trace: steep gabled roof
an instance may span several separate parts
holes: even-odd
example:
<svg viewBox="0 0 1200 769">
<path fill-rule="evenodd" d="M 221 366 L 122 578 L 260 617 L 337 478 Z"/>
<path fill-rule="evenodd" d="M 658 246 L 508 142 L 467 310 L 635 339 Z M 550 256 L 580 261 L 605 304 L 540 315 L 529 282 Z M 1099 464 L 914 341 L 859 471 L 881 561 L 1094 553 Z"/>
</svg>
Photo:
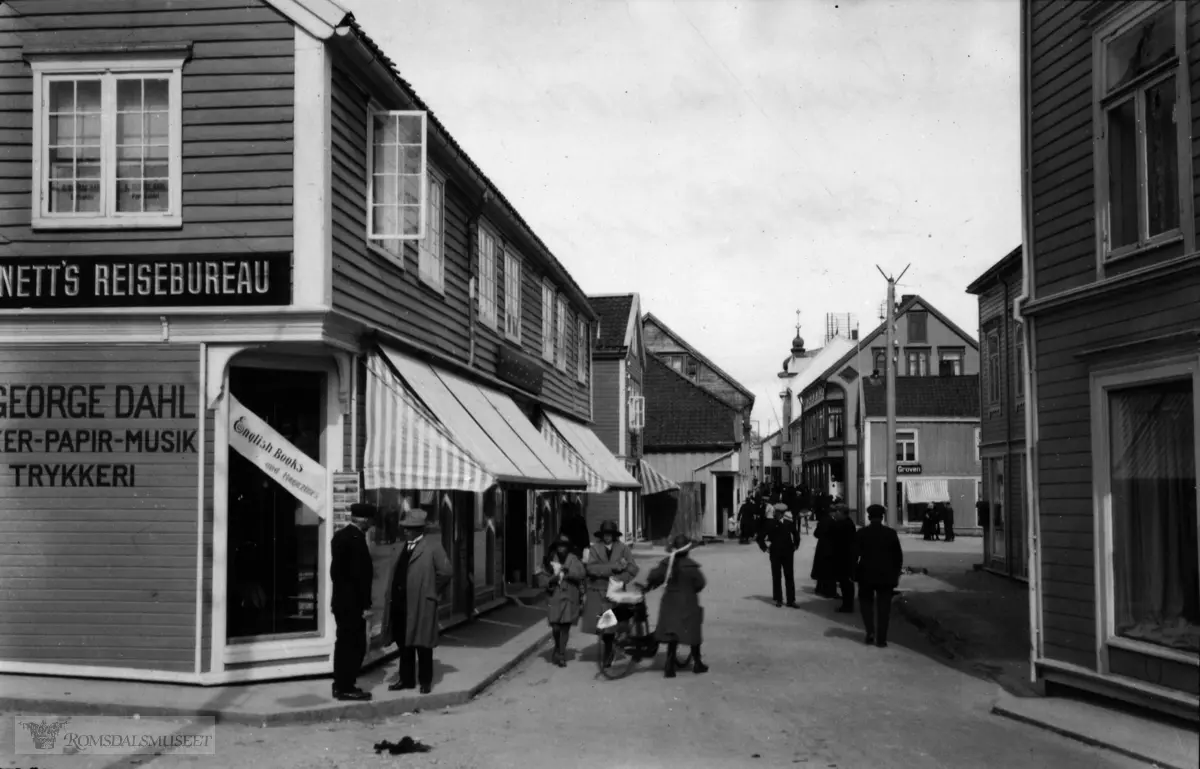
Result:
<svg viewBox="0 0 1200 769">
<path fill-rule="evenodd" d="M 919 295 L 912 295 L 905 301 L 901 303 L 895 313 L 895 319 L 897 323 L 901 317 L 918 305 L 935 317 L 969 344 L 978 351 L 979 345 L 975 339 Z M 870 343 L 886 332 L 886 320 L 878 325 L 874 330 L 858 341 L 855 347 L 822 372 L 819 376 L 814 378 L 805 389 L 808 389 L 820 382 L 827 380 L 843 368 L 856 357 L 858 351 L 869 347 Z"/>
<path fill-rule="evenodd" d="M 327 40 L 332 37 L 338 27 L 347 22 L 352 15 L 347 9 L 333 0 L 263 0 L 269 5 L 310 34 L 321 40 Z"/>
<path fill-rule="evenodd" d="M 896 413 L 899 418 L 929 417 L 952 418 L 956 417 L 979 418 L 980 411 L 979 375 L 956 376 L 896 377 Z M 886 384 L 882 382 L 875 384 L 868 379 L 863 381 L 865 416 L 869 418 L 886 416 Z"/>
<path fill-rule="evenodd" d="M 618 295 L 590 295 L 588 299 L 599 319 L 599 331 L 595 347 L 596 351 L 624 349 L 632 345 L 631 334 L 633 330 L 631 315 L 637 303 L 635 294 L 622 294 Z"/>
<path fill-rule="evenodd" d="M 642 323 L 652 323 L 678 344 L 724 379 L 753 403 L 755 398 L 752 392 L 718 366 L 710 359 L 701 353 L 659 319 L 652 313 L 646 313 Z"/>
<path fill-rule="evenodd" d="M 735 422 L 738 411 L 669 366 L 656 356 L 649 355 L 643 381 L 646 421 L 644 432 L 644 446 L 648 451 L 654 447 L 719 446 L 732 446 L 736 443 Z"/>
<path fill-rule="evenodd" d="M 981 294 L 988 288 L 988 284 L 1002 274 L 1022 268 L 1022 247 L 1018 246 L 999 261 L 990 267 L 967 287 L 966 292 L 975 295 Z"/>
</svg>

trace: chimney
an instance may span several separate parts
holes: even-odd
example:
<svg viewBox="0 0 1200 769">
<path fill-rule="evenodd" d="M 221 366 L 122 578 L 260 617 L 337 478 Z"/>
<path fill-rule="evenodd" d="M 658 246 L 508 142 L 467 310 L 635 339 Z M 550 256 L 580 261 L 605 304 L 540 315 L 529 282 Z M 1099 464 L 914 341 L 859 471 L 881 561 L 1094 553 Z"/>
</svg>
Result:
<svg viewBox="0 0 1200 769">
<path fill-rule="evenodd" d="M 900 304 L 908 303 L 907 302 L 915 297 L 915 295 L 911 294 L 905 294 L 901 296 Z"/>
</svg>

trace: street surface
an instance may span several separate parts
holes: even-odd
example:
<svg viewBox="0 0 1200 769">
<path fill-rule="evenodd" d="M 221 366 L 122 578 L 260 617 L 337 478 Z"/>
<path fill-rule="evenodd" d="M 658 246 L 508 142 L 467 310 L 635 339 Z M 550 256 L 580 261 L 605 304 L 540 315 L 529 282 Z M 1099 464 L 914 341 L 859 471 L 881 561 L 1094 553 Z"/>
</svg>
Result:
<svg viewBox="0 0 1200 769">
<path fill-rule="evenodd" d="M 523 663 L 474 702 L 447 712 L 414 714 L 377 723 L 344 723 L 263 728 L 220 725 L 216 757 L 122 757 L 40 759 L 38 767 L 244 767 L 256 769 L 301 769 L 320 767 L 426 767 L 474 769 L 528 769 L 786 767 L 834 769 L 967 769 L 971 767 L 1085 769 L 1145 766 L 1138 762 L 988 713 L 996 685 L 948 667 L 920 634 L 895 612 L 887 650 L 864 646 L 859 616 L 833 613 L 834 603 L 811 595 L 811 536 L 806 535 L 797 565 L 799 609 L 777 608 L 771 603 L 768 561 L 755 547 L 724 544 L 699 549 L 696 554 L 708 577 L 704 654 L 712 669 L 706 676 L 683 671 L 674 681 L 662 678 L 662 656 L 619 681 L 598 680 L 592 637 L 573 636 L 574 657 L 564 670 L 549 665 L 548 649 Z M 434 747 L 430 753 L 394 757 L 374 754 L 372 744 L 385 739 L 396 742 L 407 735 Z M 654 560 L 642 560 L 642 580 Z M 650 601 L 656 611 L 658 591 Z"/>
</svg>

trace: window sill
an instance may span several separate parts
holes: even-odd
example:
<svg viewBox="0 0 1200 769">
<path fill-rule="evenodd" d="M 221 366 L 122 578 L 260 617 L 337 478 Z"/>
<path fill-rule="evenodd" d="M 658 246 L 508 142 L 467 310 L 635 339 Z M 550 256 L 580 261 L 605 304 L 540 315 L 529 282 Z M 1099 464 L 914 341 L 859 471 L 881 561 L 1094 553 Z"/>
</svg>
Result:
<svg viewBox="0 0 1200 769">
<path fill-rule="evenodd" d="M 1182 243 L 1184 239 L 1182 231 L 1178 229 L 1151 239 L 1145 243 L 1123 247 L 1115 251 L 1111 251 L 1103 257 L 1102 262 L 1105 267 L 1129 259 L 1151 253 L 1159 249 Z"/>
<path fill-rule="evenodd" d="M 135 216 L 117 218 L 81 217 L 62 218 L 32 217 L 31 226 L 34 231 L 79 230 L 163 229 L 181 229 L 183 224 L 181 215 L 171 216 Z"/>
<path fill-rule="evenodd" d="M 1135 640 L 1114 636 L 1110 636 L 1107 640 L 1107 645 L 1115 648 L 1194 666 L 1200 667 L 1200 655 L 1194 654 Z"/>
<path fill-rule="evenodd" d="M 417 275 L 417 283 L 419 287 L 443 300 L 447 299 L 444 286 L 444 282 L 439 285 L 426 276 Z"/>
<path fill-rule="evenodd" d="M 366 242 L 369 251 L 395 265 L 402 271 L 406 269 L 403 256 L 404 250 L 402 249 L 400 255 L 394 254 L 372 241 L 368 240 Z"/>
</svg>

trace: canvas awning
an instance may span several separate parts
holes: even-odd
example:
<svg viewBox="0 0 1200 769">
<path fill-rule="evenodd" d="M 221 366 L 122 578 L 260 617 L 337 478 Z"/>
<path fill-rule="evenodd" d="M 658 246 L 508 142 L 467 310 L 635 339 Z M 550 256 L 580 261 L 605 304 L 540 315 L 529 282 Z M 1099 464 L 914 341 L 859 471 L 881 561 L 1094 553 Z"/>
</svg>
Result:
<svg viewBox="0 0 1200 769">
<path fill-rule="evenodd" d="M 585 489 L 586 483 L 542 437 L 510 397 L 383 346 L 369 359 L 367 386 L 367 446 L 364 462 L 364 487 L 413 490 L 458 490 L 480 492 L 497 483 L 552 489 Z"/>
<path fill-rule="evenodd" d="M 674 482 L 667 478 L 656 470 L 643 459 L 639 463 L 639 474 L 642 484 L 641 495 L 645 496 L 672 491 L 677 491 L 681 488 Z"/>
<path fill-rule="evenodd" d="M 642 486 L 612 454 L 594 433 L 586 426 L 573 420 L 545 411 L 542 427 L 542 435 L 548 444 L 555 448 L 569 465 L 587 481 L 587 491 L 591 493 L 602 493 L 612 490 L 637 490 Z"/>
<path fill-rule="evenodd" d="M 905 489 L 907 500 L 911 504 L 943 502 L 947 503 L 951 501 L 946 480 L 918 480 L 914 481 L 904 480 Z"/>
</svg>

